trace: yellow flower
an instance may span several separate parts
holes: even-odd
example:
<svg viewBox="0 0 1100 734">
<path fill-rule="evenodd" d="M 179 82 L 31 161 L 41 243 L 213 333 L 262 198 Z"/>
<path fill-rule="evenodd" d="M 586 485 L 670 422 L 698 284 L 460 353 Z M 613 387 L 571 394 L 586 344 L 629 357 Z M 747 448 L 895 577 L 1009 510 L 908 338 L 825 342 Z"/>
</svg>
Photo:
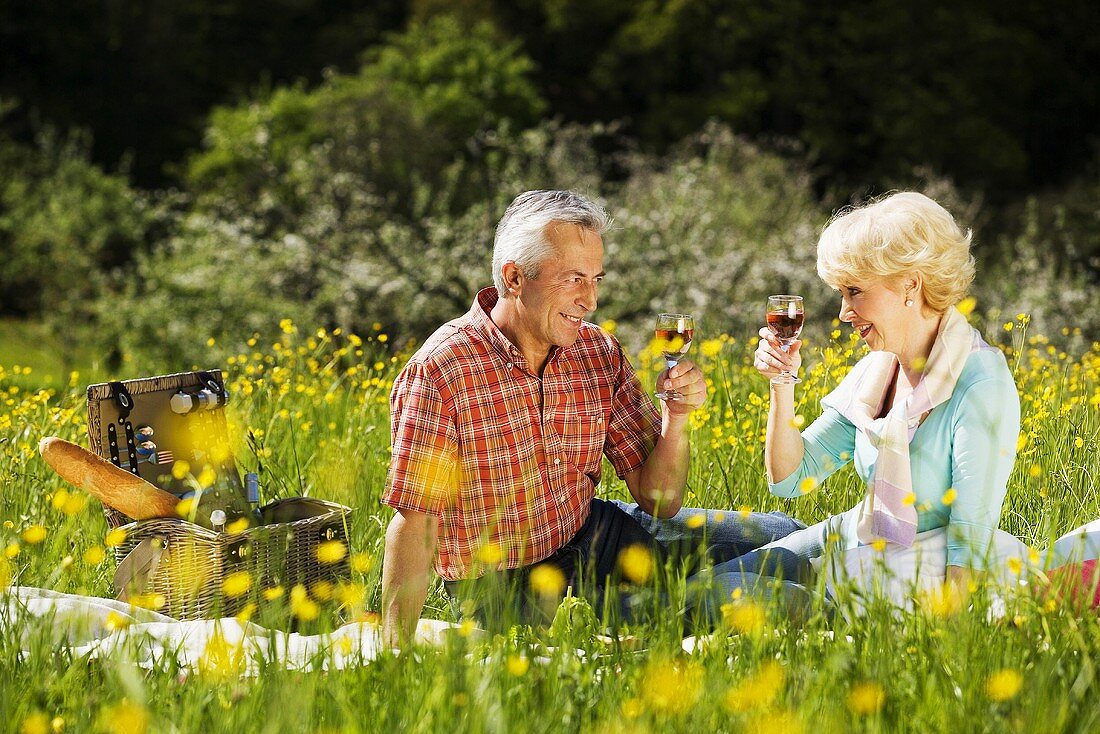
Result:
<svg viewBox="0 0 1100 734">
<path fill-rule="evenodd" d="M 171 472 L 173 477 L 177 480 L 183 480 L 190 472 L 190 466 L 188 462 L 184 460 L 176 460 L 173 465 Z"/>
<path fill-rule="evenodd" d="M 541 564 L 533 568 L 529 575 L 528 581 L 532 591 L 541 596 L 548 597 L 555 597 L 560 595 L 564 590 L 566 583 L 565 576 L 559 568 L 550 564 Z"/>
<path fill-rule="evenodd" d="M 643 671 L 638 688 L 646 707 L 658 714 L 672 715 L 685 714 L 693 708 L 701 692 L 703 672 L 699 665 L 691 661 L 661 657 L 654 657 L 647 665 Z"/>
<path fill-rule="evenodd" d="M 263 591 L 263 598 L 268 601 L 273 601 L 283 596 L 284 590 L 282 586 L 269 587 Z"/>
<path fill-rule="evenodd" d="M 292 614 L 303 621 L 311 621 L 317 618 L 320 613 L 320 608 L 318 604 L 309 597 L 304 586 L 299 584 L 291 588 L 290 597 L 290 602 Z"/>
<path fill-rule="evenodd" d="M 115 547 L 120 545 L 126 540 L 126 531 L 122 528 L 115 528 L 108 532 L 104 540 L 104 545 L 107 547 Z"/>
<path fill-rule="evenodd" d="M 903 505 L 913 505 L 916 500 L 916 494 L 913 492 L 909 492 L 903 499 Z"/>
<path fill-rule="evenodd" d="M 625 578 L 634 583 L 642 584 L 649 580 L 653 573 L 655 563 L 651 552 L 641 544 L 632 544 L 621 552 L 618 559 L 618 564 Z"/>
<path fill-rule="evenodd" d="M 18 555 L 21 549 L 18 543 L 11 543 L 6 546 L 4 553 L 5 559 L 11 559 Z"/>
<path fill-rule="evenodd" d="M 876 713 L 881 710 L 885 702 L 885 693 L 882 686 L 874 682 L 867 681 L 859 683 L 852 687 L 847 699 L 848 708 L 858 715 L 868 715 Z"/>
<path fill-rule="evenodd" d="M 948 488 L 950 489 L 946 490 L 941 499 L 941 503 L 945 506 L 950 506 L 957 498 L 957 490 L 953 488 Z"/>
<path fill-rule="evenodd" d="M 703 356 L 708 358 L 712 358 L 716 356 L 721 352 L 723 345 L 722 339 L 707 339 L 709 340 L 704 340 L 700 346 L 700 351 Z"/>
<path fill-rule="evenodd" d="M 936 617 L 948 617 L 957 613 L 962 608 L 962 599 L 960 594 L 952 583 L 946 583 L 928 591 L 922 592 L 919 596 L 921 609 L 928 615 Z"/>
<path fill-rule="evenodd" d="M 319 544 L 316 550 L 316 555 L 319 562 L 323 564 L 331 564 L 339 562 L 347 555 L 347 547 L 342 541 L 336 540 L 332 540 Z"/>
<path fill-rule="evenodd" d="M 526 673 L 530 665 L 529 661 L 525 656 L 514 654 L 508 657 L 506 661 L 506 667 L 509 673 L 516 677 L 521 677 Z"/>
<path fill-rule="evenodd" d="M 1022 570 L 1022 560 L 1018 557 L 1014 556 L 1007 559 L 1006 564 L 1011 573 L 1018 576 Z"/>
<path fill-rule="evenodd" d="M 976 299 L 973 297 L 967 297 L 958 303 L 956 307 L 964 316 L 968 316 L 973 312 L 976 305 Z"/>
<path fill-rule="evenodd" d="M 89 566 L 99 566 L 107 556 L 106 552 L 103 552 L 102 546 L 93 546 L 84 551 L 84 561 Z"/>
<path fill-rule="evenodd" d="M 131 619 L 120 614 L 114 611 L 110 611 L 107 616 L 105 622 L 105 627 L 111 631 L 119 631 L 124 629 L 132 623 Z"/>
<path fill-rule="evenodd" d="M 766 615 L 764 609 L 757 603 L 749 599 L 736 598 L 733 602 L 722 605 L 721 610 L 724 620 L 729 627 L 738 632 L 745 634 L 754 635 L 762 632 L 766 621 Z"/>
<path fill-rule="evenodd" d="M 247 623 L 258 608 L 257 604 L 254 602 L 247 602 L 234 617 L 239 624 L 243 625 Z"/>
<path fill-rule="evenodd" d="M 310 595 L 320 601 L 327 601 L 332 598 L 335 590 L 333 583 L 327 580 L 319 580 L 312 584 L 310 588 Z"/>
<path fill-rule="evenodd" d="M 494 567 L 498 565 L 503 558 L 503 553 L 501 548 L 498 543 L 489 542 L 480 547 L 477 553 L 477 560 L 481 563 L 487 566 Z"/>
<path fill-rule="evenodd" d="M 871 547 L 877 552 L 884 552 L 887 546 L 887 541 L 881 538 L 877 538 L 870 543 Z"/>
<path fill-rule="evenodd" d="M 236 598 L 246 593 L 251 589 L 252 583 L 252 575 L 247 571 L 237 571 L 230 574 L 223 580 L 222 587 L 222 591 L 225 596 L 229 598 Z"/>
<path fill-rule="evenodd" d="M 240 641 L 233 643 L 226 640 L 219 627 L 215 627 L 215 631 L 206 644 L 203 653 L 198 662 L 198 666 L 201 673 L 209 677 L 222 678 L 239 675 L 243 671 L 245 664 L 245 653 L 243 645 Z"/>
<path fill-rule="evenodd" d="M 184 519 L 188 519 L 192 517 L 193 513 L 197 508 L 194 498 L 190 497 L 181 500 L 176 506 L 176 512 L 179 517 Z"/>
<path fill-rule="evenodd" d="M 142 608 L 154 610 L 162 609 L 166 603 L 164 595 L 153 593 L 147 594 L 136 594 L 130 597 L 130 602 L 132 606 Z"/>
<path fill-rule="evenodd" d="M 697 529 L 706 524 L 706 515 L 703 511 L 690 516 L 685 522 L 685 525 L 690 529 Z"/>
<path fill-rule="evenodd" d="M 373 567 L 373 559 L 369 555 L 362 553 L 356 553 L 351 556 L 350 563 L 352 570 L 364 574 L 368 573 Z"/>
<path fill-rule="evenodd" d="M 70 493 L 60 508 L 63 513 L 68 516 L 74 516 L 82 512 L 87 505 L 88 498 L 85 494 Z"/>
<path fill-rule="evenodd" d="M 766 661 L 756 673 L 745 678 L 727 692 L 724 702 L 727 709 L 733 712 L 742 712 L 758 707 L 762 708 L 769 707 L 778 695 L 784 683 L 784 674 L 782 666 L 777 661 Z"/>
<path fill-rule="evenodd" d="M 51 505 L 56 511 L 61 511 L 65 504 L 70 494 L 66 490 L 62 489 L 56 492 L 50 497 Z"/>
<path fill-rule="evenodd" d="M 617 326 L 617 322 L 611 318 L 607 320 L 603 321 L 600 325 L 603 330 L 611 334 L 615 333 Z"/>
<path fill-rule="evenodd" d="M 203 468 L 196 480 L 197 484 L 204 489 L 212 487 L 217 478 L 217 474 L 215 470 L 208 465 Z"/>
<path fill-rule="evenodd" d="M 46 529 L 40 525 L 33 525 L 23 530 L 22 537 L 27 544 L 32 545 L 38 544 L 45 540 L 47 533 Z"/>
<path fill-rule="evenodd" d="M 804 495 L 813 491 L 816 487 L 818 483 L 816 477 L 809 476 L 802 479 L 799 484 L 799 492 Z"/>
<path fill-rule="evenodd" d="M 337 585 L 336 594 L 341 607 L 349 609 L 363 606 L 366 596 L 366 589 L 363 584 L 355 583 L 346 583 L 342 582 Z"/>
<path fill-rule="evenodd" d="M 1006 701 L 1016 696 L 1022 687 L 1023 679 L 1020 673 L 1012 669 L 1003 669 L 994 673 L 986 680 L 985 687 L 986 694 L 992 701 L 1001 702 Z"/>
<path fill-rule="evenodd" d="M 248 516 L 243 516 L 226 525 L 225 530 L 230 535 L 237 535 L 249 529 L 250 523 Z"/>
<path fill-rule="evenodd" d="M 0 590 L 7 588 L 11 581 L 13 575 L 11 565 L 7 558 L 0 558 Z"/>
<path fill-rule="evenodd" d="M 49 734 L 50 728 L 49 718 L 43 712 L 34 712 L 25 718 L 21 724 L 19 730 L 20 734 Z"/>
</svg>

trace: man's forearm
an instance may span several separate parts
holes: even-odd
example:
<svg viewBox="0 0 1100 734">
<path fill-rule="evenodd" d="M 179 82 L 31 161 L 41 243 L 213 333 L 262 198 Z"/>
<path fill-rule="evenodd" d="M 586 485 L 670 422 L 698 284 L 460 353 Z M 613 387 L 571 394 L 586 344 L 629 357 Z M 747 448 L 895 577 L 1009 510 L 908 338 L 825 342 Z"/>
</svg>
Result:
<svg viewBox="0 0 1100 734">
<path fill-rule="evenodd" d="M 398 646 L 413 636 L 426 597 L 430 566 L 435 553 L 437 527 L 434 517 L 417 513 L 402 512 L 395 516 L 388 527 L 383 563 L 382 586 L 383 642 L 389 646 Z"/>
<path fill-rule="evenodd" d="M 656 517 L 672 517 L 681 507 L 690 464 L 689 414 L 672 414 L 665 410 L 662 418 L 662 431 L 654 450 L 641 469 L 639 487 L 635 499 L 643 510 Z"/>
</svg>

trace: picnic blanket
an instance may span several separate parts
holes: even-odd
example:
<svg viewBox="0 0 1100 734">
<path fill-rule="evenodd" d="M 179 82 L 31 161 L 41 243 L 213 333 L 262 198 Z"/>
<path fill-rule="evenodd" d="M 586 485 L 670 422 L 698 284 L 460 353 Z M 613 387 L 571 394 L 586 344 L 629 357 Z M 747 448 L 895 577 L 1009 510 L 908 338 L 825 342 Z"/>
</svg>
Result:
<svg viewBox="0 0 1100 734">
<path fill-rule="evenodd" d="M 175 659 L 181 666 L 197 670 L 221 669 L 244 675 L 256 674 L 264 665 L 276 665 L 295 670 L 338 669 L 366 665 L 384 650 L 377 625 L 366 622 L 349 623 L 327 634 L 309 635 L 273 630 L 230 617 L 213 620 L 183 621 L 112 599 L 63 593 L 39 588 L 16 586 L 0 593 L 0 628 L 17 627 L 25 655 L 29 637 L 36 632 L 35 618 L 52 627 L 56 647 L 65 646 L 75 655 L 93 658 L 120 653 L 139 666 L 149 668 L 166 659 Z M 436 644 L 458 626 L 437 620 L 421 620 L 417 630 L 417 641 Z"/>
</svg>

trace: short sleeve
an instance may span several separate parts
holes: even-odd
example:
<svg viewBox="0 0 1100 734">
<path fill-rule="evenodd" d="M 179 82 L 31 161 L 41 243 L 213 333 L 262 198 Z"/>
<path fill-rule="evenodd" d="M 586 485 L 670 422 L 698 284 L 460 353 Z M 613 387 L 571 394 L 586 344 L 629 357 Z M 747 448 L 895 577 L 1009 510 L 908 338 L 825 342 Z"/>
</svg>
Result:
<svg viewBox="0 0 1100 734">
<path fill-rule="evenodd" d="M 455 499 L 458 490 L 457 431 L 453 413 L 442 397 L 440 389 L 430 367 L 422 364 L 409 363 L 395 381 L 390 399 L 392 454 L 382 502 L 390 507 L 438 515 Z"/>
<path fill-rule="evenodd" d="M 951 485 L 955 490 L 955 499 L 951 505 L 948 529 L 947 564 L 981 570 L 987 569 L 986 557 L 998 525 L 1007 487 L 1007 481 L 1014 464 L 1020 424 L 1020 411 L 1018 394 L 1006 365 L 1002 375 L 978 381 L 969 386 L 961 397 L 953 424 L 951 471 Z"/>
<path fill-rule="evenodd" d="M 620 347 L 618 347 L 618 364 L 612 406 L 604 448 L 604 452 L 620 478 L 641 468 L 652 451 L 660 434 L 661 422 L 660 414 L 650 398 L 644 391 L 637 376 Z"/>
<path fill-rule="evenodd" d="M 827 407 L 823 412 L 802 434 L 804 449 L 802 462 L 792 474 L 779 482 L 769 485 L 770 492 L 777 496 L 790 498 L 805 494 L 804 483 L 808 479 L 812 480 L 812 488 L 822 483 L 828 477 L 852 460 L 855 444 L 856 427 L 838 411 Z"/>
</svg>

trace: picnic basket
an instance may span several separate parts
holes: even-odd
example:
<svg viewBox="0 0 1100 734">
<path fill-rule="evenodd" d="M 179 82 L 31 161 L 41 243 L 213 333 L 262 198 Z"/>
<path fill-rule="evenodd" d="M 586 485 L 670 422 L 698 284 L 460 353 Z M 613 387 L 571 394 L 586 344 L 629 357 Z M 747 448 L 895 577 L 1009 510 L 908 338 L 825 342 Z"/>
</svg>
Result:
<svg viewBox="0 0 1100 734">
<path fill-rule="evenodd" d="M 347 541 L 351 508 L 314 498 L 294 497 L 271 502 L 250 512 L 255 519 L 242 531 L 230 525 L 215 529 L 181 518 L 159 518 L 136 521 L 111 508 L 103 508 L 109 525 L 123 537 L 113 549 L 118 566 L 114 583 L 120 599 L 140 599 L 165 614 L 184 621 L 236 614 L 268 588 L 303 586 L 308 592 L 332 586 L 349 576 Z M 231 506 L 248 508 L 246 489 L 230 452 L 224 406 L 229 399 L 220 370 L 182 373 L 92 385 L 88 389 L 88 436 L 92 451 L 177 496 L 185 496 L 190 486 L 172 471 L 178 460 L 208 467 L 217 474 L 217 490 Z M 323 546 L 331 549 L 342 543 L 339 552 L 320 553 Z M 226 582 L 232 578 L 238 582 L 227 589 Z"/>
</svg>

